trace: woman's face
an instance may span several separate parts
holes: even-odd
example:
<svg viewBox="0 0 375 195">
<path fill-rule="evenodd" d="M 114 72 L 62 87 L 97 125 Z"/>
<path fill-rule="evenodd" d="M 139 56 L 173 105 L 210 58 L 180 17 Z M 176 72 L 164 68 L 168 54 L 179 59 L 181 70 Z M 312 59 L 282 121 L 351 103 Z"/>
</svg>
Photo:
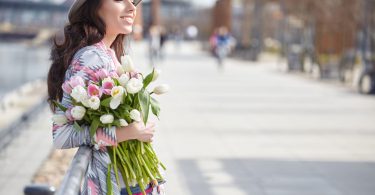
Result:
<svg viewBox="0 0 375 195">
<path fill-rule="evenodd" d="M 132 32 L 132 28 L 133 24 L 136 14 L 136 8 L 133 4 L 132 1 L 134 0 L 102 0 L 102 4 L 98 12 L 98 13 L 100 17 L 104 22 L 106 26 L 106 34 L 109 35 L 128 34 Z"/>
</svg>

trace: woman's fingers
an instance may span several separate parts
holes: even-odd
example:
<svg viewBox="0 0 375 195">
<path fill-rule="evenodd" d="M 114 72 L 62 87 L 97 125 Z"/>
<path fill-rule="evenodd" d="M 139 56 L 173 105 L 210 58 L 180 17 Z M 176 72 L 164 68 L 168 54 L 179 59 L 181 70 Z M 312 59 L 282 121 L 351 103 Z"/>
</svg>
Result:
<svg viewBox="0 0 375 195">
<path fill-rule="evenodd" d="M 144 129 L 142 132 L 139 140 L 143 142 L 152 142 L 153 140 L 155 129 L 153 127 L 149 127 L 149 128 Z"/>
<path fill-rule="evenodd" d="M 156 123 L 154 122 L 149 122 L 145 125 L 147 126 L 143 126 L 142 130 L 139 130 L 139 136 L 138 140 L 144 142 L 152 142 L 154 136 Z M 143 124 L 142 121 L 141 123 Z M 141 125 L 140 123 L 139 125 Z"/>
<path fill-rule="evenodd" d="M 142 139 L 139 141 L 146 142 L 152 142 L 153 140 L 153 136 L 147 136 Z"/>
<path fill-rule="evenodd" d="M 151 128 L 156 126 L 156 123 L 152 122 L 146 124 L 146 128 Z"/>
<path fill-rule="evenodd" d="M 143 130 L 147 131 L 150 131 L 155 132 L 155 126 L 156 126 L 154 122 L 153 124 L 150 124 L 149 126 L 145 126 L 147 127 Z"/>
</svg>

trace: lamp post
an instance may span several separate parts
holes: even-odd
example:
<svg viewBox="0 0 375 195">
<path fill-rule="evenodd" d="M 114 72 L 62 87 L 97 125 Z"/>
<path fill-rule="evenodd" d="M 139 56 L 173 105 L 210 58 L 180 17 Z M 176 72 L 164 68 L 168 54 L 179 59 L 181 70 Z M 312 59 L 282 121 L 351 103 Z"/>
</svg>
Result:
<svg viewBox="0 0 375 195">
<path fill-rule="evenodd" d="M 160 25 L 160 6 L 161 0 L 152 0 L 151 3 L 151 17 L 152 15 L 151 20 L 152 20 L 151 23 L 152 25 L 156 25 L 156 26 Z"/>
</svg>

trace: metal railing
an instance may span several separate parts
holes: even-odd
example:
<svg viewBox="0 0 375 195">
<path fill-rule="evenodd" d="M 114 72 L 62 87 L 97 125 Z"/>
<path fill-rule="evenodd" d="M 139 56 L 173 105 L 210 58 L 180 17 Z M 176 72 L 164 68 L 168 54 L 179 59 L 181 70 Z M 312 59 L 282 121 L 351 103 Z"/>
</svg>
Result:
<svg viewBox="0 0 375 195">
<path fill-rule="evenodd" d="M 37 113 L 41 112 L 43 108 L 47 105 L 46 100 L 46 98 L 43 98 L 40 102 L 27 111 L 22 114 L 22 115 L 6 128 L 0 129 L 0 151 L 4 149 L 11 143 L 13 139 L 19 135 L 24 128 L 23 127 L 37 116 Z"/>
<path fill-rule="evenodd" d="M 66 175 L 65 175 L 61 185 L 59 189 L 57 190 L 56 195 L 76 195 L 80 194 L 80 189 L 82 180 L 87 169 L 90 158 L 91 160 L 92 153 L 92 149 L 86 146 L 81 146 L 78 150 L 73 159 L 69 169 L 68 170 Z"/>
</svg>

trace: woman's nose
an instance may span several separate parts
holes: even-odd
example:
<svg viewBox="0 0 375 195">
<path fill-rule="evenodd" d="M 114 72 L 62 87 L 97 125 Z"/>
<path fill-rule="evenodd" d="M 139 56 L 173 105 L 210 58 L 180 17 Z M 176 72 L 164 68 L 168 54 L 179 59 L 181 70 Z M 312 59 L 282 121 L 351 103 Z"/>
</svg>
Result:
<svg viewBox="0 0 375 195">
<path fill-rule="evenodd" d="M 126 11 L 134 11 L 136 9 L 135 4 L 136 0 L 135 1 L 131 0 L 124 0 L 127 1 L 129 6 L 128 5 L 129 9 Z"/>
</svg>

